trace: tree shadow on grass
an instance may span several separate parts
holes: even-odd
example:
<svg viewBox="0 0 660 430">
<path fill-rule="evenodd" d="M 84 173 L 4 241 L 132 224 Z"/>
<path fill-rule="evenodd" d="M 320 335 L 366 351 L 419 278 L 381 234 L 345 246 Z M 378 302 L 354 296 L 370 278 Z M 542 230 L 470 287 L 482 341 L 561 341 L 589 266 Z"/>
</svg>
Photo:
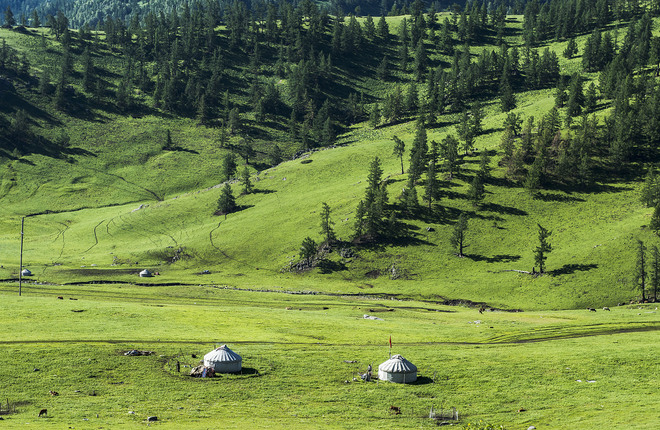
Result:
<svg viewBox="0 0 660 430">
<path fill-rule="evenodd" d="M 598 264 L 567 264 L 556 270 L 548 271 L 547 273 L 553 276 L 572 274 L 579 271 L 588 271 L 592 269 L 598 268 Z"/>
<path fill-rule="evenodd" d="M 525 211 L 514 207 L 505 206 L 494 203 L 486 203 L 482 205 L 482 209 L 486 211 L 494 212 L 502 214 L 525 216 L 529 214 Z"/>
<path fill-rule="evenodd" d="M 519 255 L 513 255 L 505 254 L 495 255 L 491 257 L 481 255 L 477 254 L 464 254 L 465 257 L 474 261 L 484 261 L 488 263 L 507 262 L 513 262 L 517 261 L 522 257 Z"/>
<path fill-rule="evenodd" d="M 581 198 L 568 195 L 557 194 L 549 193 L 543 193 L 539 192 L 534 194 L 534 198 L 545 202 L 584 202 L 585 200 Z"/>
<path fill-rule="evenodd" d="M 347 270 L 347 266 L 341 262 L 324 259 L 319 262 L 317 266 L 322 274 L 328 274 L 340 271 L 344 271 Z"/>
<path fill-rule="evenodd" d="M 257 188 L 253 188 L 251 192 L 253 194 L 269 194 L 277 192 L 274 190 Z"/>
<path fill-rule="evenodd" d="M 185 148 L 178 146 L 173 146 L 171 147 L 165 147 L 162 149 L 166 151 L 181 152 L 185 152 L 197 155 L 199 155 L 198 151 Z"/>
</svg>

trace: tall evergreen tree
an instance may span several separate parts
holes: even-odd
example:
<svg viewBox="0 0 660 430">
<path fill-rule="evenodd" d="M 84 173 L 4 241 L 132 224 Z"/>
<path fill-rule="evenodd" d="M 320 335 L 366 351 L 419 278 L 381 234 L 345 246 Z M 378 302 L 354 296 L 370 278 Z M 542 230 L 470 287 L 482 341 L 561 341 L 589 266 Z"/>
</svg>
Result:
<svg viewBox="0 0 660 430">
<path fill-rule="evenodd" d="M 641 298 L 642 302 L 646 300 L 645 291 L 646 293 L 647 280 L 646 257 L 646 247 L 642 241 L 638 239 L 637 242 L 637 255 L 634 275 L 634 279 L 636 287 L 640 290 L 641 294 Z"/>
<path fill-rule="evenodd" d="M 222 170 L 225 180 L 229 180 L 235 176 L 237 169 L 236 157 L 233 153 L 229 153 L 224 156 L 222 166 Z"/>
<path fill-rule="evenodd" d="M 401 168 L 401 174 L 404 174 L 403 157 L 405 150 L 405 144 L 401 139 L 396 136 L 392 136 L 395 143 L 393 150 L 393 154 L 399 158 L 400 158 Z"/>
<path fill-rule="evenodd" d="M 468 218 L 466 214 L 462 212 L 459 217 L 454 227 L 453 233 L 450 239 L 450 242 L 455 251 L 458 257 L 464 257 L 464 250 L 467 246 L 465 242 L 466 242 L 466 234 L 468 227 Z"/>
<path fill-rule="evenodd" d="M 481 176 L 478 174 L 474 176 L 467 193 L 467 197 L 472 203 L 474 207 L 479 207 L 484 199 L 485 193 L 485 188 Z"/>
<path fill-rule="evenodd" d="M 252 193 L 253 189 L 253 186 L 250 179 L 250 172 L 247 166 L 245 166 L 242 172 L 242 181 L 243 185 L 242 194 L 248 194 Z"/>
<path fill-rule="evenodd" d="M 227 214 L 235 211 L 237 207 L 236 202 L 231 189 L 230 184 L 226 182 L 221 192 L 221 195 L 218 201 L 218 212 L 221 214 Z"/>
<path fill-rule="evenodd" d="M 330 244 L 336 240 L 335 231 L 334 233 L 333 227 L 334 223 L 331 219 L 331 210 L 329 205 L 325 202 L 322 203 L 321 218 L 321 222 L 320 224 L 321 230 L 320 234 L 324 237 L 326 243 Z"/>
<path fill-rule="evenodd" d="M 440 151 L 441 155 L 444 159 L 444 170 L 448 172 L 451 180 L 454 174 L 459 172 L 459 165 L 460 159 L 458 153 L 458 147 L 459 141 L 452 135 L 447 135 L 442 141 L 440 147 Z"/>
<path fill-rule="evenodd" d="M 432 202 L 437 200 L 439 195 L 439 185 L 436 176 L 436 165 L 434 161 L 429 162 L 426 174 L 425 189 L 424 199 L 428 204 L 429 209 L 431 208 Z"/>
<path fill-rule="evenodd" d="M 660 252 L 657 246 L 653 245 L 651 248 L 651 261 L 650 282 L 651 292 L 649 292 L 649 298 L 652 291 L 653 297 L 653 301 L 657 302 L 658 297 L 657 292 L 660 285 Z"/>
<path fill-rule="evenodd" d="M 552 251 L 552 245 L 548 241 L 548 237 L 553 233 L 543 227 L 538 223 L 538 235 L 539 245 L 535 249 L 534 254 L 535 262 L 539 267 L 539 273 L 545 273 L 545 262 L 547 258 L 547 254 Z"/>
</svg>

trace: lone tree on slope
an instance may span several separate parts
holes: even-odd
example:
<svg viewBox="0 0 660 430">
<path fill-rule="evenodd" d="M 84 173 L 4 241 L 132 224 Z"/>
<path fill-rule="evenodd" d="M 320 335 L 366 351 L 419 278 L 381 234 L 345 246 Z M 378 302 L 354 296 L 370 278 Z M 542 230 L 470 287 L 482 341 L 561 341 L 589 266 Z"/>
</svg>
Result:
<svg viewBox="0 0 660 430">
<path fill-rule="evenodd" d="M 545 273 L 545 261 L 547 258 L 547 254 L 552 251 L 552 245 L 547 241 L 548 237 L 553 233 L 543 227 L 539 224 L 537 224 L 539 229 L 538 235 L 539 243 L 534 252 L 535 256 L 535 262 L 539 267 L 539 273 Z"/>
<path fill-rule="evenodd" d="M 455 226 L 453 234 L 450 240 L 451 245 L 456 249 L 458 257 L 464 257 L 463 251 L 466 246 L 465 241 L 466 232 L 468 228 L 468 218 L 465 213 L 461 213 L 459 217 Z"/>
</svg>

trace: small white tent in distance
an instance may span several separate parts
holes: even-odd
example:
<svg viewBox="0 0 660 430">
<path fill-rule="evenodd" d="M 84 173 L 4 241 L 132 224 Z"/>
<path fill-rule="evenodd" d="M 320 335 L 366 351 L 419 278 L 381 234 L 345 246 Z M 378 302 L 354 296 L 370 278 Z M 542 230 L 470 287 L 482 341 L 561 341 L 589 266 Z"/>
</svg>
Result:
<svg viewBox="0 0 660 430">
<path fill-rule="evenodd" d="M 392 356 L 389 360 L 379 365 L 378 372 L 378 376 L 380 380 L 389 381 L 397 383 L 410 383 L 417 380 L 417 367 L 400 355 L 398 354 Z"/>
<path fill-rule="evenodd" d="M 236 373 L 241 371 L 242 367 L 242 360 L 241 356 L 237 354 L 227 347 L 227 345 L 223 345 L 204 355 L 204 366 L 213 368 L 216 373 Z"/>
</svg>

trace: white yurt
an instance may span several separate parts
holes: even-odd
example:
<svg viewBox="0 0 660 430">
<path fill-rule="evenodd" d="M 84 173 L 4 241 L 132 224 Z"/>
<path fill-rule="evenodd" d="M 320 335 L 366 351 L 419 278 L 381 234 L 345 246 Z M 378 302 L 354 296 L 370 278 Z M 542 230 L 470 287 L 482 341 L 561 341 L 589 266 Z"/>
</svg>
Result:
<svg viewBox="0 0 660 430">
<path fill-rule="evenodd" d="M 139 274 L 140 277 L 151 277 L 152 275 L 152 273 L 147 269 L 143 269 Z"/>
<path fill-rule="evenodd" d="M 204 355 L 204 366 L 213 368 L 218 373 L 233 373 L 240 372 L 242 368 L 242 358 L 225 345 L 223 345 Z"/>
<path fill-rule="evenodd" d="M 23 269 L 21 273 L 22 276 L 31 276 L 32 274 L 32 272 L 28 269 Z"/>
<path fill-rule="evenodd" d="M 389 381 L 397 383 L 409 383 L 417 380 L 417 367 L 400 355 L 397 354 L 392 356 L 389 360 L 379 365 L 378 372 L 378 376 L 380 380 Z"/>
</svg>

